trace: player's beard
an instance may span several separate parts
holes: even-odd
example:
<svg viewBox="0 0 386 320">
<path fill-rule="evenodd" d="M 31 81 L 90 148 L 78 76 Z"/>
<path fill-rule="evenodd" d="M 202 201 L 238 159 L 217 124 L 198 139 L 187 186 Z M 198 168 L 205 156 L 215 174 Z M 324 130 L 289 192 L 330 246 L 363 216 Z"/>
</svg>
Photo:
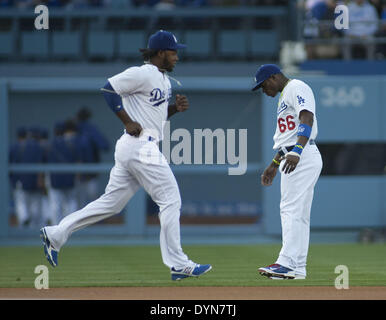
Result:
<svg viewBox="0 0 386 320">
<path fill-rule="evenodd" d="M 273 89 L 267 89 L 263 90 L 266 95 L 271 97 L 275 97 L 276 95 L 276 94 Z"/>
<path fill-rule="evenodd" d="M 166 70 L 168 72 L 172 72 L 174 68 L 174 66 L 167 58 L 166 56 L 163 61 L 163 66 L 162 68 Z"/>
<path fill-rule="evenodd" d="M 264 93 L 269 96 L 271 97 L 275 97 L 278 94 L 279 90 L 275 87 L 271 86 L 273 87 L 270 87 L 264 90 Z"/>
</svg>

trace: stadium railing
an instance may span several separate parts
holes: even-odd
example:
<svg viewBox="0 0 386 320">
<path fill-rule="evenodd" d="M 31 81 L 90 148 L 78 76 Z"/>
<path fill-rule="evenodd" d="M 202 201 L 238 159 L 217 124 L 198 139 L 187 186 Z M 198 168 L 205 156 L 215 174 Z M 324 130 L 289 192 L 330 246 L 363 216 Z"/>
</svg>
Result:
<svg viewBox="0 0 386 320">
<path fill-rule="evenodd" d="M 382 45 L 386 45 L 386 21 L 382 20 L 372 21 L 350 21 L 349 28 L 353 27 L 357 24 L 362 25 L 366 23 L 376 25 L 376 31 L 371 35 L 365 35 L 361 37 L 355 36 L 351 36 L 347 29 L 336 29 L 334 20 L 330 20 L 310 21 L 305 18 L 304 14 L 298 13 L 298 24 L 299 28 L 297 32 L 298 36 L 298 40 L 302 41 L 306 46 L 317 46 L 321 45 L 328 46 L 335 46 L 340 50 L 342 58 L 345 60 L 351 60 L 352 58 L 351 50 L 356 46 L 361 45 L 365 50 L 365 58 L 369 60 L 376 59 L 375 52 L 378 51 L 383 51 L 382 56 L 377 59 L 384 59 L 385 55 L 384 49 L 380 49 L 376 50 L 376 46 Z"/>
</svg>

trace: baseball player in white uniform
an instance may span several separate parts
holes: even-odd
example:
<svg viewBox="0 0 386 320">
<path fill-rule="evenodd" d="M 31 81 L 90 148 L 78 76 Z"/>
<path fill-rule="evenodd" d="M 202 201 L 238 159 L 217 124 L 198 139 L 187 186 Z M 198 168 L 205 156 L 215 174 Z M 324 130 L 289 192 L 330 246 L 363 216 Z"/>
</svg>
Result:
<svg viewBox="0 0 386 320">
<path fill-rule="evenodd" d="M 289 79 L 283 74 L 278 66 L 271 64 L 261 65 L 255 76 L 256 85 L 252 90 L 262 89 L 266 95 L 274 97 L 280 92 L 277 110 L 277 128 L 273 138 L 274 142 L 273 150 L 277 150 L 276 155 L 261 176 L 261 182 L 263 186 L 270 186 L 276 174 L 279 167 L 281 172 L 281 194 L 280 211 L 282 231 L 282 247 L 278 258 L 274 264 L 259 269 L 260 274 L 275 279 L 306 279 L 306 262 L 308 253 L 310 226 L 310 215 L 315 185 L 319 177 L 322 167 L 322 160 L 321 155 L 315 143 L 316 136 L 318 131 L 314 96 L 312 90 L 305 82 L 295 79 Z"/>
<path fill-rule="evenodd" d="M 182 249 L 180 239 L 180 215 L 181 201 L 179 189 L 175 178 L 165 158 L 159 149 L 157 144 L 163 137 L 163 125 L 168 117 L 178 112 L 185 111 L 189 106 L 187 98 L 182 95 L 177 95 L 175 104 L 168 104 L 172 95 L 171 84 L 166 72 L 172 71 L 178 60 L 177 50 L 187 47 L 178 43 L 176 38 L 172 33 L 161 30 L 149 37 L 147 49 L 141 49 L 145 64 L 138 67 L 132 67 L 110 78 L 102 90 L 107 103 L 125 126 L 125 131 L 116 144 L 114 157 L 115 164 L 110 173 L 109 182 L 103 195 L 83 208 L 65 217 L 58 225 L 43 227 L 40 232 L 46 257 L 52 266 L 58 266 L 58 252 L 73 232 L 120 212 L 135 193 L 142 186 L 159 207 L 160 231 L 160 244 L 163 263 L 170 268 L 172 280 L 178 280 L 189 277 L 196 277 L 207 272 L 212 268 L 210 264 L 202 265 L 195 263 L 189 259 Z"/>
</svg>

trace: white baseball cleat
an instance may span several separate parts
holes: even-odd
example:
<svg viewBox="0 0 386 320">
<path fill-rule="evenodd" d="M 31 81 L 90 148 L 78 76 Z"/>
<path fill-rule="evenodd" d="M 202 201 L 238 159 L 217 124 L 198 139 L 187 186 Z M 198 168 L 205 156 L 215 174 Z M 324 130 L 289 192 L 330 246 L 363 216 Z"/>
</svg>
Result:
<svg viewBox="0 0 386 320">
<path fill-rule="evenodd" d="M 206 273 L 212 269 L 212 266 L 208 264 L 204 265 L 197 264 L 194 266 L 188 266 L 184 268 L 178 270 L 173 267 L 171 269 L 171 279 L 174 280 L 180 280 L 189 277 L 197 277 L 201 275 Z"/>
<path fill-rule="evenodd" d="M 274 277 L 286 279 L 295 279 L 295 271 L 289 268 L 283 266 L 279 264 L 272 264 L 267 267 L 263 267 L 258 270 L 259 271 L 261 275 L 269 277 L 269 278 Z"/>
<path fill-rule="evenodd" d="M 40 236 L 43 242 L 45 256 L 49 263 L 54 267 L 56 267 L 58 264 L 58 251 L 54 248 L 50 242 L 46 233 L 45 228 L 41 228 L 43 229 L 40 229 Z"/>
<path fill-rule="evenodd" d="M 306 278 L 307 277 L 303 275 L 295 274 L 295 278 L 288 278 L 273 276 L 268 277 L 273 280 L 284 280 L 288 279 L 295 280 L 305 280 Z"/>
</svg>

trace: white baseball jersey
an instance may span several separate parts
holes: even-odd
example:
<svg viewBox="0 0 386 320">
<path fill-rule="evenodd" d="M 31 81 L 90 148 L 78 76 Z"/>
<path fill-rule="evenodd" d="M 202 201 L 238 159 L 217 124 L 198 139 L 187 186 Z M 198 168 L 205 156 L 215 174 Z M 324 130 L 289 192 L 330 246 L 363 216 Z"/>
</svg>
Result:
<svg viewBox="0 0 386 320">
<path fill-rule="evenodd" d="M 277 117 L 277 126 L 275 134 L 273 138 L 274 142 L 273 149 L 277 149 L 280 147 L 291 146 L 296 144 L 297 140 L 298 127 L 300 123 L 299 115 L 302 110 L 308 110 L 314 114 L 314 119 L 310 139 L 316 139 L 318 129 L 317 126 L 317 121 L 315 111 L 315 99 L 311 88 L 307 84 L 300 80 L 292 79 L 287 84 L 282 91 L 278 102 Z"/>
<path fill-rule="evenodd" d="M 122 97 L 123 107 L 132 120 L 138 122 L 145 131 L 151 132 L 151 135 L 158 141 L 162 140 L 163 136 L 163 125 L 167 119 L 168 113 L 168 102 L 172 95 L 171 83 L 166 73 L 160 72 L 157 67 L 151 64 L 146 64 L 139 67 L 132 67 L 108 79 L 111 85 L 118 94 Z"/>
</svg>

